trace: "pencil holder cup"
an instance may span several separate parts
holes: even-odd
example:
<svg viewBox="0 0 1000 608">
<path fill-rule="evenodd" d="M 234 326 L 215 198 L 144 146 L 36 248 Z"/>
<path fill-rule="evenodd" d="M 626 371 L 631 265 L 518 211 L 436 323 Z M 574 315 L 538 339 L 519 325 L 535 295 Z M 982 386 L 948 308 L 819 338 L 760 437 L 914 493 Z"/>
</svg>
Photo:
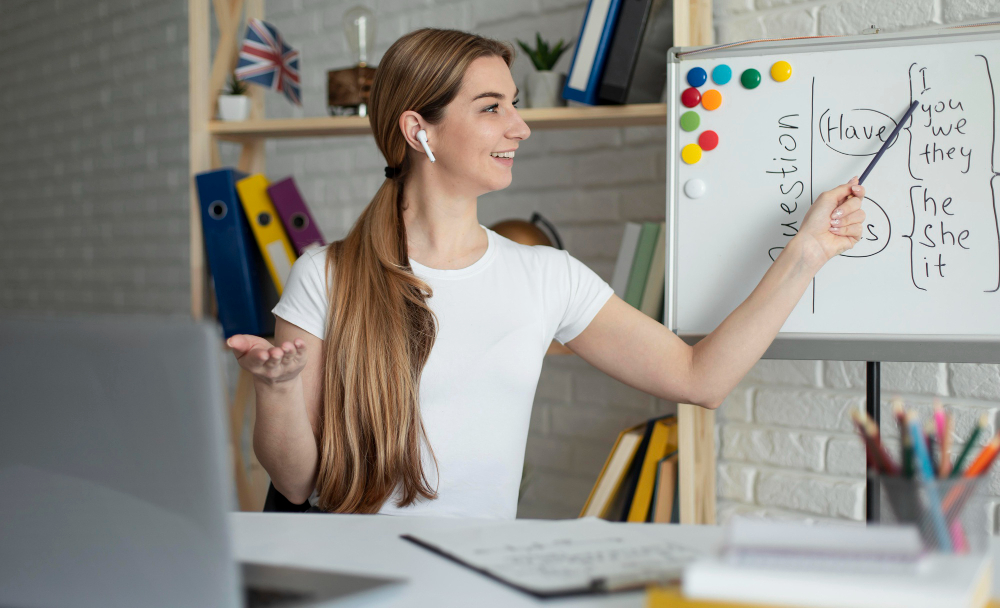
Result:
<svg viewBox="0 0 1000 608">
<path fill-rule="evenodd" d="M 882 500 L 888 504 L 887 514 L 891 517 L 884 517 L 884 523 L 913 524 L 918 528 L 924 548 L 929 551 L 953 553 L 981 553 L 987 550 L 990 535 L 987 529 L 988 522 L 985 499 L 979 491 L 982 476 L 926 480 L 913 478 L 881 476 L 873 478 L 880 484 Z"/>
</svg>

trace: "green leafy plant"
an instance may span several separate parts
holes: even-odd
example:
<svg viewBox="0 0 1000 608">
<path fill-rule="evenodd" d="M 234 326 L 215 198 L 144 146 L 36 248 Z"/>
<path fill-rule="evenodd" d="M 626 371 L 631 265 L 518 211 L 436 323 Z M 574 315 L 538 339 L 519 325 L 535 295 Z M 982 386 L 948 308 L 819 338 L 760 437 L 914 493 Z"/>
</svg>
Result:
<svg viewBox="0 0 1000 608">
<path fill-rule="evenodd" d="M 567 50 L 572 42 L 566 43 L 561 39 L 551 50 L 548 43 L 542 40 L 540 33 L 536 32 L 536 48 L 532 49 L 524 42 L 517 38 L 516 41 L 527 54 L 538 71 L 551 71 L 562 54 Z"/>
<path fill-rule="evenodd" d="M 231 95 L 245 95 L 248 89 L 247 84 L 243 81 L 237 79 L 234 71 L 231 75 L 230 80 L 226 94 Z"/>
</svg>

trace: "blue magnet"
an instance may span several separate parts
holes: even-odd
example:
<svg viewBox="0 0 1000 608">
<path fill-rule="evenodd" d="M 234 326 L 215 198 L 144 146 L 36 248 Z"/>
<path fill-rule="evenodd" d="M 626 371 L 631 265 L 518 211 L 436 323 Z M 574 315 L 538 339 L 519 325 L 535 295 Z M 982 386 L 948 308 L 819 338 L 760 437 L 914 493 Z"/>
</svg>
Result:
<svg viewBox="0 0 1000 608">
<path fill-rule="evenodd" d="M 707 80 L 707 73 L 703 68 L 697 67 L 688 71 L 687 76 L 687 80 L 690 86 L 697 87 L 704 85 Z"/>
<path fill-rule="evenodd" d="M 715 83 L 719 85 L 723 85 L 729 82 L 732 77 L 732 70 L 727 64 L 720 64 L 713 69 L 712 74 L 712 78 Z"/>
</svg>

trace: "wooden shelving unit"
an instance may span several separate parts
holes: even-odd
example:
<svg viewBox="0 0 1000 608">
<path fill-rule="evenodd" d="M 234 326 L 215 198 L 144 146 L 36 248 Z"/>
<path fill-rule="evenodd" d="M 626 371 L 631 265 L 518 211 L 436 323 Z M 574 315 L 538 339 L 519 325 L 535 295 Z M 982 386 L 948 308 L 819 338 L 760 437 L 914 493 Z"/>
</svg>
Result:
<svg viewBox="0 0 1000 608">
<path fill-rule="evenodd" d="M 328 137 L 371 134 L 368 117 L 349 116 L 345 117 L 312 117 L 296 119 L 268 119 L 237 122 L 209 121 L 208 132 L 217 139 L 238 142 L 263 138 Z M 531 129 L 563 129 L 638 126 L 664 126 L 666 119 L 666 103 L 614 106 L 539 108 L 522 109 L 518 112 Z"/>
<path fill-rule="evenodd" d="M 241 145 L 238 169 L 252 173 L 265 173 L 264 140 L 278 138 L 331 137 L 371 134 L 368 117 L 314 117 L 291 119 L 263 119 L 263 90 L 250 86 L 251 112 L 249 120 L 238 122 L 215 121 L 217 97 L 237 62 L 237 46 L 246 18 L 264 18 L 263 0 L 189 0 L 190 226 L 191 314 L 196 320 L 215 314 L 208 290 L 209 277 L 203 245 L 200 209 L 194 178 L 197 173 L 220 168 L 219 141 L 230 141 Z M 714 523 L 714 442 L 712 438 L 713 419 L 692 406 L 681 405 L 679 410 L 682 463 L 683 455 L 708 438 L 710 446 L 698 445 L 698 458 L 692 452 L 680 469 L 680 502 L 682 523 Z M 520 115 L 532 129 L 568 129 L 666 125 L 666 103 L 613 106 L 520 109 Z M 711 0 L 674 0 L 675 39 L 679 45 L 706 44 L 711 41 Z M 261 510 L 268 477 L 254 458 L 246 464 L 238 447 L 240 441 L 233 441 L 237 488 L 241 510 Z M 242 372 L 230 410 L 231 433 L 237 440 L 243 430 L 248 410 L 252 420 L 254 408 L 252 378 Z M 210 9 L 214 11 L 219 30 L 219 40 L 214 57 L 210 57 Z M 549 352 L 572 352 L 564 347 Z M 707 454 L 711 454 L 711 462 L 704 461 Z"/>
</svg>

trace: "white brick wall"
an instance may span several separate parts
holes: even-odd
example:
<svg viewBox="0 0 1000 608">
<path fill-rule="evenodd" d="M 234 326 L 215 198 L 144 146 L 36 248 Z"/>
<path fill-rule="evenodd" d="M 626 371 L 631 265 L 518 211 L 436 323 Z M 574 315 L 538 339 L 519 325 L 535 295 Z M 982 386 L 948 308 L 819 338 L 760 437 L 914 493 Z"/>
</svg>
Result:
<svg viewBox="0 0 1000 608">
<path fill-rule="evenodd" d="M 126 0 L 80 3 L 63 0 L 3 0 L 0 41 L 3 110 L 0 124 L 0 310 L 138 311 L 185 315 L 188 309 L 187 3 Z M 863 455 L 848 423 L 847 411 L 863 403 L 864 369 L 860 363 L 761 361 L 718 411 L 720 520 L 736 513 L 827 521 L 863 520 Z M 539 211 L 557 225 L 569 251 L 609 280 L 624 222 L 664 218 L 665 141 L 663 128 L 641 127 L 535 132 L 522 145 L 512 186 L 480 199 L 480 221 L 486 225 Z M 674 407 L 612 380 L 576 357 L 547 357 L 539 384 L 526 455 L 530 478 L 518 513 L 523 517 L 572 517 L 577 515 L 619 430 Z M 1000 6 L 990 0 L 834 1 L 714 0 L 718 42 L 757 37 L 853 33 L 874 22 L 889 31 L 1000 16 Z M 328 239 L 341 239 L 381 183 L 383 162 L 369 136 L 331 139 L 272 140 L 267 143 L 267 175 L 274 180 L 294 174 Z M 421 26 L 454 27 L 508 40 L 533 38 L 536 30 L 552 40 L 577 38 L 586 0 L 447 1 L 369 0 L 378 18 L 375 60 L 399 36 Z M 324 115 L 326 70 L 351 64 L 339 19 L 355 2 L 293 0 L 266 2 L 266 16 L 302 54 L 303 109 L 291 105 L 275 92 L 266 93 L 268 118 Z M 883 364 L 885 397 L 897 392 L 927 411 L 936 395 L 958 416 L 957 434 L 965 434 L 983 411 L 994 429 L 1000 407 L 1000 371 L 995 365 Z M 511 71 L 522 90 L 531 63 L 520 53 Z M 237 147 L 223 144 L 223 161 L 235 164 Z M 572 55 L 568 51 L 555 68 L 566 72 Z M 1000 473 L 988 490 L 1000 498 Z"/>
<path fill-rule="evenodd" d="M 90 2 L 4 0 L 0 9 L 0 78 L 4 83 L 0 121 L 0 310 L 137 311 L 184 313 L 189 307 L 187 193 L 187 129 L 186 2 L 145 0 Z"/>
</svg>

